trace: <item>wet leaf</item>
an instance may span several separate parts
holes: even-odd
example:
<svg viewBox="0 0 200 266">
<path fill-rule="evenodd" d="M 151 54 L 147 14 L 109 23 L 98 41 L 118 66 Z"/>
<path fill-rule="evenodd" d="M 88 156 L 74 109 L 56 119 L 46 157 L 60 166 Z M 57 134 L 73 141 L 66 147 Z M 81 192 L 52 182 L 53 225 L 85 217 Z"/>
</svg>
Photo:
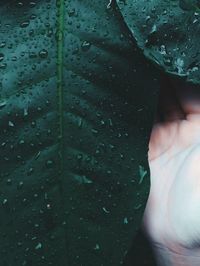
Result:
<svg viewBox="0 0 200 266">
<path fill-rule="evenodd" d="M 146 57 L 153 61 L 160 68 L 174 78 L 179 78 L 184 81 L 199 85 L 200 83 L 200 61 L 199 44 L 200 22 L 200 8 L 198 0 L 173 0 L 165 1 L 157 0 L 158 1 L 135 0 L 137 1 L 127 0 L 125 5 L 122 1 L 118 0 L 117 1 L 119 8 L 122 13 L 125 22 L 129 28 L 133 37 L 137 42 L 138 46 L 142 49 Z M 163 44 L 165 47 L 165 54 L 163 51 Z M 195 68 L 190 67 L 195 64 Z"/>
<path fill-rule="evenodd" d="M 71 0 L 23 1 L 1 1 L 0 6 L 1 27 L 0 34 L 0 183 L 1 190 L 0 197 L 1 204 L 0 213 L 0 233 L 1 265 L 44 265 L 75 266 L 79 265 L 96 266 L 121 265 L 124 257 L 140 224 L 148 195 L 150 183 L 147 158 L 148 144 L 156 106 L 160 72 L 154 68 L 138 48 L 113 1 Z M 138 165 L 142 165 L 148 172 L 141 185 L 138 185 Z"/>
</svg>

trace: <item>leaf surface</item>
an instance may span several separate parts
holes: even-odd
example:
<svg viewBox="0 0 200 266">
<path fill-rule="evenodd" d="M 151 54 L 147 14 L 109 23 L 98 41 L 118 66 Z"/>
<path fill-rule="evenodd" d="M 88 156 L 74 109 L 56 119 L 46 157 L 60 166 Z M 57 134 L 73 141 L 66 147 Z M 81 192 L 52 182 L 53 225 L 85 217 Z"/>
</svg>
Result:
<svg viewBox="0 0 200 266">
<path fill-rule="evenodd" d="M 0 38 L 0 51 L 1 55 L 0 70 L 0 179 L 1 184 L 0 197 L 0 235 L 1 265 L 46 265 L 71 266 L 82 265 L 93 266 L 120 265 L 140 225 L 149 191 L 150 182 L 147 158 L 148 144 L 157 98 L 159 72 L 149 63 L 135 43 L 116 6 L 107 7 L 107 1 L 93 2 L 85 0 L 61 1 L 12 1 L 2 4 L 0 8 L 1 25 Z M 141 181 L 141 169 L 147 172 Z"/>
<path fill-rule="evenodd" d="M 194 3 L 195 1 L 168 0 L 164 1 L 158 0 L 152 0 L 148 1 L 144 0 L 123 0 L 116 0 L 124 19 L 138 45 L 144 52 L 145 56 L 154 62 L 160 68 L 171 76 L 180 78 L 185 81 L 199 85 L 200 83 L 200 68 L 199 64 L 200 60 L 200 55 L 199 51 L 200 47 L 199 43 L 200 23 L 200 14 L 198 6 Z"/>
</svg>

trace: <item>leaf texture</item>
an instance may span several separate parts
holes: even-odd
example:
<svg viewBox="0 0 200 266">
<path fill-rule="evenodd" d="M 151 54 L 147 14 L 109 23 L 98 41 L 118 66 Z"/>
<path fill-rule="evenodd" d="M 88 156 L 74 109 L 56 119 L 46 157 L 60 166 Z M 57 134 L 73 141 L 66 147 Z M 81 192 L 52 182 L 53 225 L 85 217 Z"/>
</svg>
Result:
<svg viewBox="0 0 200 266">
<path fill-rule="evenodd" d="M 160 73 L 143 55 L 142 51 L 138 48 L 117 7 L 113 3 L 109 8 L 107 1 L 67 0 L 69 1 L 42 0 L 44 1 L 14 1 L 2 2 L 0 8 L 0 129 L 0 247 L 1 257 L 0 266 L 41 265 L 72 266 L 100 266 L 121 265 L 139 227 L 148 195 L 150 183 L 147 156 L 149 138 L 156 106 Z M 140 167 L 147 173 L 140 183 Z"/>
<path fill-rule="evenodd" d="M 126 1 L 117 0 L 117 3 L 123 15 L 124 20 L 129 28 L 133 36 L 137 41 L 138 46 L 144 51 L 145 56 L 154 62 L 159 67 L 169 75 L 173 77 L 181 78 L 182 80 L 196 85 L 200 85 L 200 68 L 199 64 L 200 60 L 200 55 L 199 51 L 200 47 L 199 43 L 200 23 L 200 11 L 197 5 L 196 1 L 170 1 L 152 0 L 148 1 L 144 0 L 140 1 L 141 0 L 124 0 Z"/>
</svg>

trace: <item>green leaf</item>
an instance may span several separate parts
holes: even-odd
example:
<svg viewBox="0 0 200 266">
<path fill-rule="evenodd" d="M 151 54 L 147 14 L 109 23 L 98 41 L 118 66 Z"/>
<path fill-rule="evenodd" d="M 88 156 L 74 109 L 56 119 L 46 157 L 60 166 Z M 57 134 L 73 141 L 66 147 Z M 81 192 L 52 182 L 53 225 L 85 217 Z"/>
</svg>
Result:
<svg viewBox="0 0 200 266">
<path fill-rule="evenodd" d="M 144 0 L 138 0 L 134 1 L 130 0 L 123 1 L 121 0 L 117 0 L 118 5 L 125 21 L 138 45 L 144 52 L 145 56 L 151 60 L 164 71 L 170 75 L 178 77 L 191 83 L 199 85 L 200 83 L 200 68 L 199 64 L 200 60 L 199 47 L 199 43 L 200 21 L 199 17 L 200 13 L 197 1 L 189 0 L 180 1 L 176 0 L 169 0 L 165 1 L 159 0 L 152 0 L 148 1 Z"/>
<path fill-rule="evenodd" d="M 108 7 L 108 1 L 71 0 L 67 1 L 46 0 L 41 1 L 15 1 L 1 2 L 0 11 L 1 24 L 0 37 L 0 127 L 0 233 L 1 266 L 20 265 L 99 266 L 120 265 L 123 260 L 140 225 L 149 191 L 150 182 L 147 155 L 149 138 L 156 106 L 160 72 L 145 58 L 130 34 L 117 7 L 112 3 Z M 138 165 L 143 166 L 147 174 L 142 183 L 138 184 Z"/>
</svg>

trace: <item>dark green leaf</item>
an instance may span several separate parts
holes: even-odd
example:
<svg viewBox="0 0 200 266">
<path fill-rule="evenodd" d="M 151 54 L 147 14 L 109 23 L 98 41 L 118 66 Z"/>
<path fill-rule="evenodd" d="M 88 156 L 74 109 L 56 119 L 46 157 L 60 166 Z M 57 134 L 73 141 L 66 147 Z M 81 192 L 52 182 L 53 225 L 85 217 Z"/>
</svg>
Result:
<svg viewBox="0 0 200 266">
<path fill-rule="evenodd" d="M 124 20 L 129 28 L 141 49 L 143 49 L 145 55 L 154 62 L 162 69 L 171 75 L 180 77 L 195 84 L 200 84 L 200 55 L 199 51 L 200 47 L 199 43 L 200 23 L 200 10 L 196 1 L 192 0 L 183 1 L 173 0 L 160 1 L 162 0 L 152 0 L 148 1 L 144 0 L 124 0 L 126 1 L 116 0 L 123 15 Z"/>
<path fill-rule="evenodd" d="M 149 171 L 147 159 L 148 143 L 156 105 L 159 74 L 144 56 L 134 41 L 119 12 L 113 4 L 108 5 L 108 1 L 71 0 L 67 1 L 44 0 L 42 1 L 11 1 L 1 3 L 0 12 L 0 59 L 0 199 L 0 249 L 2 266 L 40 265 L 67 266 L 112 266 L 120 265 L 131 244 L 134 236 L 140 225 L 149 191 Z M 141 168 L 145 175 L 141 177 Z"/>
</svg>

